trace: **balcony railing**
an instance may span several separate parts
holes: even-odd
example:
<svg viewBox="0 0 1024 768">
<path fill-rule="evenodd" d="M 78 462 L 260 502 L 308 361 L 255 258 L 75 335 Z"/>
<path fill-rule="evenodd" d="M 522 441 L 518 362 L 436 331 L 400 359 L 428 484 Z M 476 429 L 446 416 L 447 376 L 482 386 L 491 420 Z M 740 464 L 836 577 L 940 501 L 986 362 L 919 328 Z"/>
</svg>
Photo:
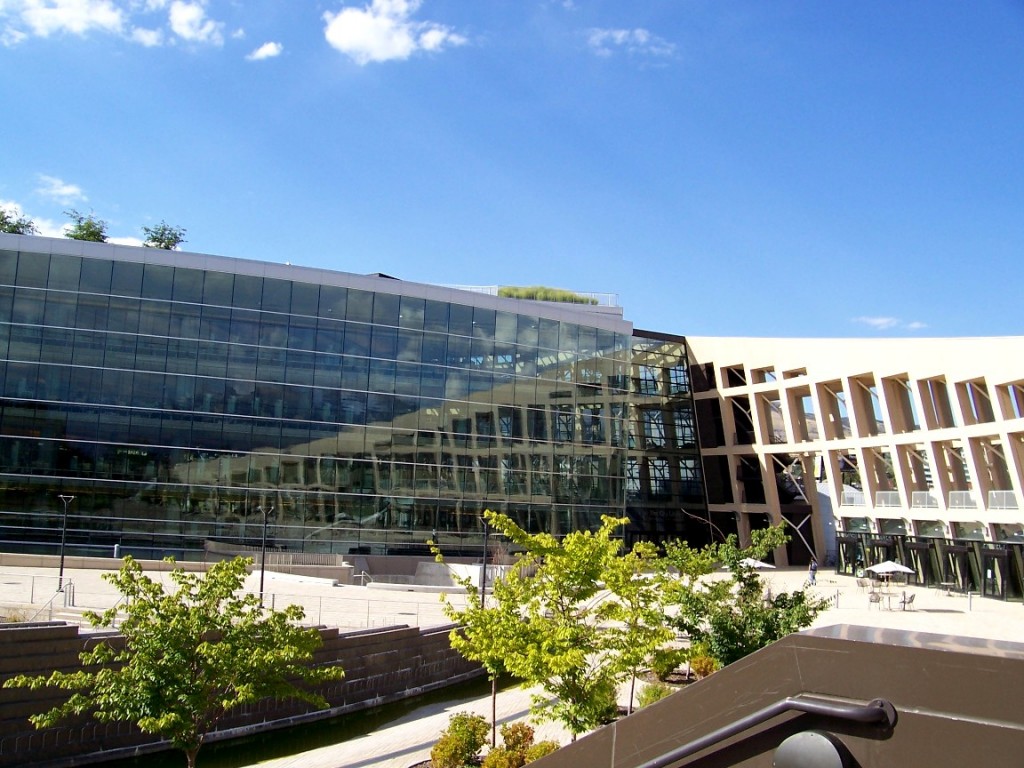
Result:
<svg viewBox="0 0 1024 768">
<path fill-rule="evenodd" d="M 875 507 L 897 508 L 901 506 L 901 501 L 899 491 L 877 491 L 875 497 Z"/>
<path fill-rule="evenodd" d="M 935 509 L 939 508 L 938 498 L 929 491 L 912 491 L 911 508 L 922 508 Z"/>
<path fill-rule="evenodd" d="M 1017 498 L 1014 491 L 998 490 L 994 490 L 988 492 L 988 509 L 993 510 L 1015 510 L 1019 509 Z"/>
<path fill-rule="evenodd" d="M 949 509 L 977 509 L 978 505 L 971 491 L 951 491 L 949 494 Z"/>
<path fill-rule="evenodd" d="M 865 494 L 861 491 L 849 490 L 844 490 L 842 498 L 842 506 L 866 506 Z"/>
</svg>

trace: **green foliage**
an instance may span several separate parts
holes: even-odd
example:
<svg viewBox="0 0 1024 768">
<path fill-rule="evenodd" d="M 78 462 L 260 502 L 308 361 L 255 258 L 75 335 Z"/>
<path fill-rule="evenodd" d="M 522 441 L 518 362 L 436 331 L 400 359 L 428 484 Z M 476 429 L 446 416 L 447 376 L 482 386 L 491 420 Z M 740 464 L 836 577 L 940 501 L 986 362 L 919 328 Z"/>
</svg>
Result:
<svg viewBox="0 0 1024 768">
<path fill-rule="evenodd" d="M 535 731 L 529 724 L 521 722 L 512 722 L 502 725 L 501 729 L 502 739 L 506 748 L 514 752 L 524 752 L 534 743 Z"/>
<path fill-rule="evenodd" d="M 652 671 L 659 681 L 664 681 L 674 673 L 687 659 L 689 655 L 687 649 L 677 648 L 663 648 L 656 651 L 652 656 L 650 660 L 650 666 Z"/>
<path fill-rule="evenodd" d="M 481 768 L 521 768 L 525 763 L 525 754 L 505 747 L 496 747 L 488 752 L 481 763 Z"/>
<path fill-rule="evenodd" d="M 101 242 L 106 242 L 108 238 L 107 231 L 107 222 L 96 218 L 91 214 L 82 214 L 74 209 L 64 212 L 73 222 L 65 233 L 66 238 L 86 241 Z"/>
<path fill-rule="evenodd" d="M 545 740 L 536 743 L 527 749 L 525 756 L 525 761 L 527 764 L 554 752 L 561 747 L 557 742 L 550 740 Z"/>
<path fill-rule="evenodd" d="M 802 592 L 782 593 L 772 598 L 767 597 L 761 577 L 744 559 L 763 559 L 771 550 L 785 545 L 787 538 L 782 526 L 752 531 L 752 543 L 749 548 L 739 549 L 734 535 L 697 553 L 689 549 L 684 542 L 667 546 L 667 557 L 681 574 L 671 585 L 669 601 L 679 609 L 671 620 L 677 629 L 688 634 L 692 642 L 706 644 L 708 656 L 726 665 L 811 624 L 818 613 L 827 606 L 827 602 Z M 730 572 L 729 579 L 699 580 L 718 566 L 721 562 Z M 695 660 L 691 654 L 691 670 Z"/>
<path fill-rule="evenodd" d="M 479 715 L 465 712 L 461 712 L 452 715 L 449 720 L 449 724 L 431 750 L 431 768 L 460 768 L 473 764 L 479 751 L 485 744 L 490 727 L 486 719 Z"/>
<path fill-rule="evenodd" d="M 596 305 L 598 303 L 596 299 L 578 294 L 570 291 L 542 286 L 504 286 L 499 288 L 498 295 L 502 297 L 552 302 Z"/>
<path fill-rule="evenodd" d="M 0 207 L 0 232 L 11 234 L 31 235 L 38 234 L 38 229 L 34 222 L 22 216 L 18 215 L 16 210 L 10 212 Z"/>
<path fill-rule="evenodd" d="M 4 687 L 57 688 L 74 692 L 66 702 L 30 719 L 37 728 L 50 727 L 72 715 L 88 715 L 101 722 L 124 721 L 135 723 L 144 732 L 160 735 L 186 754 L 191 767 L 206 735 L 229 710 L 270 697 L 297 698 L 319 708 L 327 705 L 321 696 L 295 685 L 295 681 L 314 683 L 342 678 L 341 667 L 312 668 L 308 665 L 321 642 L 319 632 L 293 624 L 303 618 L 302 609 L 294 605 L 282 610 L 263 611 L 256 595 L 240 593 L 250 560 L 240 558 L 215 564 L 204 574 L 189 573 L 176 566 L 167 575 L 174 586 L 170 592 L 144 574 L 136 561 L 126 556 L 119 572 L 103 576 L 118 588 L 127 617 L 117 624 L 124 644 L 104 640 L 79 655 L 83 668 L 71 673 L 56 671 L 48 676 L 20 676 L 5 682 Z M 86 613 L 94 627 L 114 627 L 118 618 L 116 606 L 101 614 Z"/>
<path fill-rule="evenodd" d="M 676 689 L 662 682 L 648 684 L 641 688 L 637 696 L 638 707 L 642 708 L 654 703 L 674 693 Z"/>
<path fill-rule="evenodd" d="M 142 227 L 145 238 L 143 246 L 167 250 L 176 250 L 185 240 L 186 229 L 174 226 L 162 221 L 157 225 L 153 227 Z"/>
</svg>

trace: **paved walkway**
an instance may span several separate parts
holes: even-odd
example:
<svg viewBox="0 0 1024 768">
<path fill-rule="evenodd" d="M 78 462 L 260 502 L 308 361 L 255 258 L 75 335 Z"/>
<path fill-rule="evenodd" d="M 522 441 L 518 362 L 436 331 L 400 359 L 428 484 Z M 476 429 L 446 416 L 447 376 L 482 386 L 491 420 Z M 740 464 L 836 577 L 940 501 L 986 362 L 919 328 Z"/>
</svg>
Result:
<svg viewBox="0 0 1024 768">
<path fill-rule="evenodd" d="M 833 606 L 818 617 L 814 625 L 851 624 L 1014 641 L 1024 639 L 1024 605 L 947 593 L 940 589 L 908 587 L 905 593 L 915 595 L 913 611 L 898 610 L 904 588 L 894 588 L 882 608 L 869 602 L 867 592 L 857 587 L 855 579 L 819 571 L 815 593 L 833 599 Z M 259 768 L 405 768 L 429 759 L 430 749 L 454 712 L 473 711 L 490 718 L 490 696 L 425 706 L 372 733 L 338 744 L 287 757 L 258 762 Z M 296 602 L 303 605 L 311 622 L 347 626 L 380 626 L 399 623 L 427 625 L 444 622 L 437 594 L 350 586 L 336 587 L 323 580 L 297 578 L 267 573 L 265 587 L 270 603 L 281 605 Z M 55 569 L 3 567 L 0 571 L 0 607 L 16 605 L 23 611 L 38 611 L 43 598 L 53 594 L 56 584 Z M 66 570 L 65 578 L 74 584 L 76 608 L 104 609 L 113 604 L 117 596 L 97 571 Z M 498 694 L 498 716 L 501 721 L 527 718 L 531 692 L 511 687 Z M 774 593 L 800 588 L 807 576 L 803 570 L 771 570 L 761 574 Z M 557 726 L 547 724 L 535 726 L 538 739 L 553 739 L 566 744 L 569 735 Z M 63 606 L 52 606 L 37 618 L 65 618 Z M 259 590 L 259 573 L 250 576 L 246 587 L 255 592 Z"/>
</svg>

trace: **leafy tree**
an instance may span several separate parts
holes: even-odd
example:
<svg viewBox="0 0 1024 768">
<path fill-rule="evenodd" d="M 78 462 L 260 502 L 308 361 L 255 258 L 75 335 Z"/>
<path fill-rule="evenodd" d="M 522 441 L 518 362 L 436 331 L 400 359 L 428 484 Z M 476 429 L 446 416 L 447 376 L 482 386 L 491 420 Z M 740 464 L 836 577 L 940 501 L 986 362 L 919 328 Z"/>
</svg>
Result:
<svg viewBox="0 0 1024 768">
<path fill-rule="evenodd" d="M 509 645 L 516 635 L 510 630 L 519 619 L 513 603 L 493 599 L 488 606 L 480 599 L 479 589 L 470 578 L 456 580 L 466 591 L 466 608 L 458 609 L 451 604 L 446 595 L 442 595 L 442 608 L 446 616 L 461 625 L 450 633 L 451 647 L 469 660 L 479 662 L 485 670 L 491 683 L 491 747 L 496 745 L 497 722 L 496 717 L 497 680 L 505 671 L 504 659 L 510 651 Z M 435 550 L 439 562 L 444 562 L 441 554 Z"/>
<path fill-rule="evenodd" d="M 175 567 L 168 575 L 176 588 L 171 593 L 145 575 L 137 562 L 126 556 L 119 572 L 103 575 L 120 590 L 127 616 L 118 626 L 124 643 L 105 640 L 80 654 L 81 670 L 33 677 L 21 676 L 7 680 L 3 686 L 36 689 L 53 687 L 74 692 L 65 703 L 29 719 L 37 728 L 50 727 L 71 715 L 88 715 L 102 722 L 121 721 L 135 722 L 142 731 L 163 737 L 185 753 L 189 768 L 193 768 L 204 737 L 229 710 L 270 697 L 296 698 L 321 708 L 327 705 L 322 696 L 295 685 L 295 679 L 311 683 L 338 679 L 344 675 L 339 666 L 313 668 L 308 665 L 322 640 L 315 629 L 295 626 L 304 614 L 298 606 L 264 612 L 256 595 L 240 592 L 250 560 L 241 558 L 214 564 L 204 576 Z M 117 616 L 117 606 L 101 614 L 86 614 L 95 627 L 113 627 Z"/>
<path fill-rule="evenodd" d="M 82 214 L 74 209 L 63 212 L 71 219 L 72 224 L 65 233 L 66 238 L 86 241 L 101 242 L 106 242 L 108 238 L 107 231 L 108 223 L 102 220 L 95 218 L 93 214 Z"/>
<path fill-rule="evenodd" d="M 143 246 L 167 250 L 174 250 L 185 241 L 186 229 L 167 224 L 164 220 L 157 225 L 153 227 L 142 227 L 145 238 Z"/>
<path fill-rule="evenodd" d="M 486 510 L 485 517 L 491 525 L 522 549 L 514 568 L 493 584 L 494 606 L 489 617 L 495 624 L 490 640 L 483 631 L 468 635 L 478 659 L 501 657 L 505 669 L 525 685 L 541 687 L 547 695 L 534 696 L 531 710 L 537 718 L 558 720 L 575 736 L 608 721 L 614 710 L 615 682 L 622 673 L 615 646 L 605 625 L 609 618 L 603 581 L 622 545 L 612 534 L 627 521 L 606 516 L 599 531 L 574 531 L 559 541 L 547 533 L 528 534 L 506 516 Z M 467 609 L 467 614 L 472 622 L 476 609 Z M 457 612 L 452 618 L 462 620 Z"/>
<path fill-rule="evenodd" d="M 12 234 L 31 235 L 38 234 L 38 229 L 34 222 L 18 214 L 16 210 L 10 212 L 0 207 L 0 232 Z"/>
<path fill-rule="evenodd" d="M 683 542 L 667 546 L 667 557 L 681 576 L 669 585 L 668 602 L 678 609 L 670 620 L 678 629 L 688 634 L 693 644 L 705 647 L 713 658 L 726 665 L 809 625 L 827 605 L 826 601 L 801 591 L 769 595 L 758 572 L 745 561 L 762 559 L 773 549 L 785 544 L 788 539 L 782 526 L 752 531 L 752 547 L 740 550 L 735 536 L 730 536 L 722 543 L 710 545 L 699 552 L 692 550 Z M 701 580 L 721 563 L 731 572 L 727 579 Z"/>
<path fill-rule="evenodd" d="M 663 599 L 665 592 L 665 580 L 657 546 L 649 542 L 640 542 L 629 552 L 610 561 L 604 576 L 605 586 L 615 596 L 604 605 L 604 617 L 612 623 L 606 628 L 608 643 L 617 655 L 617 668 L 630 678 L 628 713 L 632 713 L 637 675 L 650 659 L 672 639 L 674 634 L 665 619 L 665 608 Z"/>
</svg>

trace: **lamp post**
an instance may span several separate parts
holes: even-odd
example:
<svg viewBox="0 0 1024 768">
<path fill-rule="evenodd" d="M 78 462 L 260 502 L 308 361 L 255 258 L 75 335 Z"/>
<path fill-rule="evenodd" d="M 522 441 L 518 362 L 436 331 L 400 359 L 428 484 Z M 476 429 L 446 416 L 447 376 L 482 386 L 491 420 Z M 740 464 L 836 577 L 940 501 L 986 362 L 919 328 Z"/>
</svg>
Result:
<svg viewBox="0 0 1024 768">
<path fill-rule="evenodd" d="M 263 607 L 264 603 L 264 593 L 265 571 L 266 558 L 267 534 L 269 516 L 273 511 L 274 507 L 271 504 L 267 510 L 262 507 L 257 507 L 263 516 L 262 542 L 261 551 L 261 565 L 260 588 L 260 606 Z"/>
<path fill-rule="evenodd" d="M 481 572 L 481 593 L 480 598 L 481 604 L 481 608 L 485 607 L 487 576 L 487 566 L 489 539 L 489 523 L 485 518 L 483 522 L 484 527 L 483 550 L 483 562 Z"/>
<path fill-rule="evenodd" d="M 62 494 L 57 497 L 63 502 L 63 513 L 61 533 L 59 574 L 58 583 L 58 592 L 63 591 L 63 577 L 65 558 L 65 551 L 68 511 L 69 504 L 76 498 L 72 495 L 64 495 Z"/>
</svg>

